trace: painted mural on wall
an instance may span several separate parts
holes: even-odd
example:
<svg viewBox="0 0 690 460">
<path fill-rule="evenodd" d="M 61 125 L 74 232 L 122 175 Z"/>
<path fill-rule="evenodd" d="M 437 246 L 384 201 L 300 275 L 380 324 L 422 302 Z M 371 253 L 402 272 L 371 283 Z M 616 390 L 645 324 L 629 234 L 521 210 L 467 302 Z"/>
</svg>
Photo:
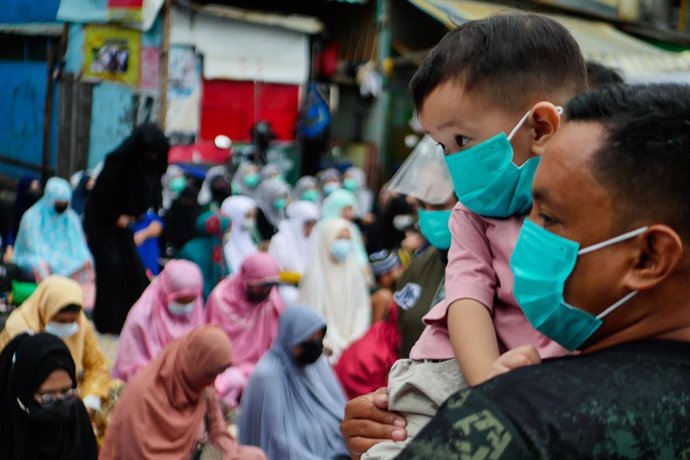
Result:
<svg viewBox="0 0 690 460">
<path fill-rule="evenodd" d="M 38 166 L 41 164 L 46 80 L 46 63 L 21 63 L 5 61 L 0 63 L 0 75 L 3 75 L 3 83 L 0 87 L 0 120 L 5 120 L 0 125 L 0 155 Z M 7 171 L 7 166 L 2 166 L 2 172 L 14 175 L 13 171 Z"/>
<path fill-rule="evenodd" d="M 138 85 L 140 72 L 141 46 L 141 32 L 133 30 L 106 26 L 89 25 L 85 27 L 83 77 L 118 82 L 134 86 Z"/>
</svg>

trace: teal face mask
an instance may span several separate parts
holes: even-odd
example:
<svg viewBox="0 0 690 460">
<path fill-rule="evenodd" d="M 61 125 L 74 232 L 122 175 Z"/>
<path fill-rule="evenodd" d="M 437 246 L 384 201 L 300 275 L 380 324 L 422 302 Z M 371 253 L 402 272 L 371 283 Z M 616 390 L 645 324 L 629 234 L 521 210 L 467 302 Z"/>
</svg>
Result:
<svg viewBox="0 0 690 460">
<path fill-rule="evenodd" d="M 418 209 L 418 215 L 419 219 L 418 223 L 422 234 L 432 246 L 443 251 L 449 249 L 451 242 L 451 233 L 449 227 L 449 221 L 451 214 L 451 210 L 430 210 Z"/>
<path fill-rule="evenodd" d="M 536 157 L 528 160 L 519 167 L 513 163 L 513 149 L 510 142 L 515 134 L 525 123 L 531 112 L 527 112 L 509 134 L 501 133 L 470 148 L 444 157 L 453 183 L 455 192 L 458 199 L 462 204 L 475 213 L 485 217 L 500 218 L 526 214 L 532 207 L 531 191 L 533 178 L 540 159 Z M 558 107 L 560 114 L 563 108 Z"/>
<path fill-rule="evenodd" d="M 186 188 L 187 182 L 185 177 L 183 176 L 179 176 L 174 178 L 170 181 L 169 187 L 170 191 L 174 193 L 180 193 Z"/>
<path fill-rule="evenodd" d="M 243 179 L 243 181 L 244 185 L 250 188 L 254 188 L 257 187 L 260 181 L 260 177 L 258 173 L 253 173 L 251 174 L 247 174 Z"/>
<path fill-rule="evenodd" d="M 319 193 L 317 190 L 313 189 L 308 189 L 310 190 L 306 190 L 301 194 L 301 198 L 306 201 L 314 202 L 318 202 L 319 198 Z"/>
<path fill-rule="evenodd" d="M 282 210 L 286 208 L 287 204 L 288 204 L 287 199 L 283 198 L 279 198 L 274 201 L 274 208 L 277 210 Z"/>
<path fill-rule="evenodd" d="M 343 182 L 343 188 L 351 192 L 356 192 L 359 188 L 358 184 L 356 180 L 350 178 L 346 178 Z"/>
<path fill-rule="evenodd" d="M 631 292 L 596 316 L 566 303 L 563 295 L 566 282 L 575 267 L 578 257 L 633 238 L 646 232 L 646 226 L 580 250 L 580 244 L 559 236 L 543 228 L 531 221 L 525 220 L 510 262 L 514 278 L 514 296 L 530 323 L 535 329 L 569 350 L 579 349 L 601 326 L 604 318 L 636 295 L 637 291 Z"/>
</svg>

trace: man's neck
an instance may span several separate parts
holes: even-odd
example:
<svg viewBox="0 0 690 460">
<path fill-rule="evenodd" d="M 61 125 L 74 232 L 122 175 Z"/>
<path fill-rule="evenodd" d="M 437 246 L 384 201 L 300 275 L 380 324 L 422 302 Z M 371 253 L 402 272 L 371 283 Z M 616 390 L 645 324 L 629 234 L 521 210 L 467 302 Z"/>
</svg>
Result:
<svg viewBox="0 0 690 460">
<path fill-rule="evenodd" d="M 657 328 L 651 329 L 645 324 L 638 324 L 631 327 L 606 337 L 587 347 L 582 352 L 587 353 L 598 351 L 618 345 L 645 340 L 657 339 L 683 341 L 690 342 L 690 326 L 686 327 L 668 328 Z"/>
</svg>

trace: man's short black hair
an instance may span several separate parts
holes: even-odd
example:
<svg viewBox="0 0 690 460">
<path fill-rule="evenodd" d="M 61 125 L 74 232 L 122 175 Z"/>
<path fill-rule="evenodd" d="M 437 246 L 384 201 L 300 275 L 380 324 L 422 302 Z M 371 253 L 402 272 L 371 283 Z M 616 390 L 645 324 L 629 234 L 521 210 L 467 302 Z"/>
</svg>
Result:
<svg viewBox="0 0 690 460">
<path fill-rule="evenodd" d="M 620 204 L 621 227 L 642 223 L 664 223 L 673 227 L 685 240 L 690 242 L 690 86 L 673 84 L 657 84 L 653 85 L 610 85 L 576 97 L 566 104 L 565 112 L 569 122 L 592 122 L 601 124 L 606 132 L 601 145 L 593 158 L 591 168 L 595 178 L 610 191 L 614 200 Z"/>
<path fill-rule="evenodd" d="M 613 84 L 623 83 L 624 81 L 621 75 L 614 69 L 592 61 L 587 61 L 586 65 L 588 85 L 589 89 L 596 89 L 602 86 Z"/>
<path fill-rule="evenodd" d="M 430 93 L 440 85 L 449 81 L 459 82 L 469 92 L 477 93 L 502 107 L 510 109 L 527 109 L 526 105 L 535 98 L 566 100 L 586 89 L 586 74 L 585 63 L 577 43 L 567 30 L 555 20 L 540 15 L 519 13 L 498 15 L 481 20 L 468 22 L 449 32 L 430 53 L 412 78 L 410 87 L 417 110 L 421 111 L 424 102 Z"/>
</svg>

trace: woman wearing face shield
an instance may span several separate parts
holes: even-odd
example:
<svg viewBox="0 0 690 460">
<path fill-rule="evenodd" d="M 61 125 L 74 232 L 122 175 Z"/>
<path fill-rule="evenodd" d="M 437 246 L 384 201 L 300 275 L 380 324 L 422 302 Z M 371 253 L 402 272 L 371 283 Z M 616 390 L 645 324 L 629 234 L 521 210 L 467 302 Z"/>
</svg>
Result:
<svg viewBox="0 0 690 460">
<path fill-rule="evenodd" d="M 402 337 L 400 357 L 407 358 L 412 348 L 421 335 L 425 327 L 422 319 L 435 304 L 442 299 L 444 274 L 451 237 L 448 225 L 451 210 L 457 201 L 454 194 L 452 182 L 445 165 L 442 150 L 429 136 L 423 138 L 390 182 L 388 191 L 417 199 L 418 227 L 426 242 L 414 255 L 404 274 L 396 281 L 394 299 L 399 308 L 398 326 Z"/>
<path fill-rule="evenodd" d="M 216 387 L 225 405 L 230 408 L 236 407 L 258 360 L 270 348 L 277 333 L 278 319 L 284 307 L 277 290 L 279 270 L 276 260 L 266 253 L 257 252 L 247 257 L 242 264 L 239 273 L 224 280 L 213 290 L 206 306 L 206 320 L 208 324 L 218 325 L 227 335 L 233 344 L 234 350 L 233 366 L 223 373 L 216 381 Z"/>
<path fill-rule="evenodd" d="M 79 397 L 75 364 L 65 343 L 51 334 L 41 333 L 35 335 L 19 334 L 5 347 L 0 355 L 0 400 L 3 409 L 0 413 L 0 458 L 10 460 L 39 459 L 58 459 L 95 460 L 98 456 L 97 444 L 86 409 Z"/>
<path fill-rule="evenodd" d="M 292 460 L 330 460 L 342 457 L 349 459 L 338 429 L 343 416 L 346 398 L 327 360 L 322 355 L 326 323 L 311 307 L 293 306 L 286 309 L 280 319 L 278 336 L 270 350 L 259 362 L 250 380 L 241 405 L 239 430 L 241 443 L 261 447 L 271 459 Z"/>
<path fill-rule="evenodd" d="M 13 337 L 28 331 L 35 333 L 46 332 L 58 337 L 65 343 L 74 361 L 79 378 L 78 385 L 85 404 L 92 414 L 99 411 L 108 398 L 111 384 L 107 360 L 100 346 L 90 322 L 85 317 L 82 306 L 82 293 L 78 284 L 72 280 L 53 274 L 40 283 L 36 291 L 18 308 L 11 313 L 0 335 L 0 348 L 4 348 Z"/>
<path fill-rule="evenodd" d="M 93 307 L 95 292 L 95 282 L 92 257 L 87 244 L 80 218 L 69 206 L 72 195 L 69 183 L 63 179 L 54 176 L 47 182 L 44 196 L 25 213 L 22 219 L 14 246 L 13 262 L 19 266 L 25 277 L 39 282 L 51 274 L 69 277 L 80 283 L 84 292 L 84 307 L 89 310 Z"/>
</svg>

